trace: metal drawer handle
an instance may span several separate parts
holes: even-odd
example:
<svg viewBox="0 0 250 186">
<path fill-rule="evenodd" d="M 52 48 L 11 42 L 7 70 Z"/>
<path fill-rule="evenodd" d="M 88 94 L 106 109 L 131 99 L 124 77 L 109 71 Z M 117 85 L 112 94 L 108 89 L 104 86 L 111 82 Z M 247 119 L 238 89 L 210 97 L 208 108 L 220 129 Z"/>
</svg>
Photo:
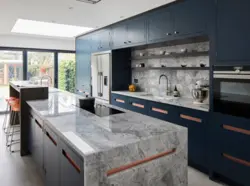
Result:
<svg viewBox="0 0 250 186">
<path fill-rule="evenodd" d="M 243 165 L 250 167 L 250 162 L 249 162 L 245 160 L 240 159 L 229 155 L 225 153 L 222 153 L 222 156 L 230 160 Z"/>
<path fill-rule="evenodd" d="M 126 165 L 121 166 L 117 168 L 113 168 L 113 169 L 107 171 L 107 176 L 110 176 L 117 173 L 124 171 L 128 169 L 130 169 L 136 166 L 149 162 L 162 157 L 170 155 L 176 152 L 176 149 L 174 148 L 168 151 L 157 154 L 150 157 L 148 157 L 144 159 L 133 162 Z"/>
<path fill-rule="evenodd" d="M 144 105 L 136 103 L 132 103 L 133 106 L 141 108 L 145 108 Z"/>
<path fill-rule="evenodd" d="M 56 147 L 57 145 L 57 143 L 56 142 L 50 134 L 46 131 L 46 134 L 47 136 Z"/>
<path fill-rule="evenodd" d="M 115 99 L 115 101 L 121 103 L 125 103 L 125 101 L 121 99 Z"/>
<path fill-rule="evenodd" d="M 250 130 L 248 130 L 240 128 L 235 127 L 228 125 L 222 125 L 223 129 L 224 129 L 235 132 L 241 133 L 246 135 L 250 135 Z"/>
<path fill-rule="evenodd" d="M 62 150 L 62 153 L 69 162 L 76 170 L 79 174 L 81 171 L 80 167 L 76 164 L 72 158 L 64 151 L 66 150 Z"/>
<path fill-rule="evenodd" d="M 35 119 L 35 123 L 40 127 L 38 128 L 42 128 L 41 124 L 36 120 L 38 119 Z"/>
<path fill-rule="evenodd" d="M 180 117 L 184 119 L 196 122 L 200 123 L 203 121 L 199 118 L 198 118 L 186 115 L 182 114 L 180 114 Z"/>
<path fill-rule="evenodd" d="M 158 108 L 152 107 L 152 111 L 158 112 L 164 114 L 168 114 L 168 111 L 167 110 L 163 110 Z"/>
</svg>

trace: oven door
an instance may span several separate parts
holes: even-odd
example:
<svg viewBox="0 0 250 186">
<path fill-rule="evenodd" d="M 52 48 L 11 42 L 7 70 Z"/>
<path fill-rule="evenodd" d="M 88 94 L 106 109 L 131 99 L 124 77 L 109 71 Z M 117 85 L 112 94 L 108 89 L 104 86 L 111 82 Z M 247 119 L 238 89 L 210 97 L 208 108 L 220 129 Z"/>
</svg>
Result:
<svg viewBox="0 0 250 186">
<path fill-rule="evenodd" d="M 249 118 L 250 118 L 250 71 L 236 70 L 231 71 L 227 69 L 228 70 L 214 71 L 214 73 L 213 100 L 214 110 L 214 112 L 217 112 L 234 116 Z"/>
</svg>

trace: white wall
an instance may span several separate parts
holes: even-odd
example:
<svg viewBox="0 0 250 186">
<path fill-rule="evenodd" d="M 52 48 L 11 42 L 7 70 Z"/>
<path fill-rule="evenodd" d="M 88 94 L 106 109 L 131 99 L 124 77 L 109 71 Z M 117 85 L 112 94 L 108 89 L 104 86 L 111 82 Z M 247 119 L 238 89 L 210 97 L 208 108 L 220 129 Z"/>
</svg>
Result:
<svg viewBox="0 0 250 186">
<path fill-rule="evenodd" d="M 13 47 L 30 48 L 49 49 L 68 50 L 75 50 L 75 41 L 74 39 L 70 40 L 62 39 L 46 38 L 32 37 L 27 36 L 11 35 L 0 35 L 0 47 Z"/>
</svg>

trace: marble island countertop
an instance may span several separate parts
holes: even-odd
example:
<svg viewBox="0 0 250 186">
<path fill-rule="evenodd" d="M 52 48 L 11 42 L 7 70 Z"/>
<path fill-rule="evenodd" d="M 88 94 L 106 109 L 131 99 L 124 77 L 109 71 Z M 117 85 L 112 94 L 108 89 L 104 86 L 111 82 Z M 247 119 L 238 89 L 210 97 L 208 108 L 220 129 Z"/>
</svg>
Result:
<svg viewBox="0 0 250 186">
<path fill-rule="evenodd" d="M 179 97 L 167 96 L 166 97 L 154 96 L 152 94 L 144 92 L 138 92 L 120 91 L 112 91 L 112 93 L 133 97 L 146 100 L 162 103 L 174 105 L 189 108 L 204 111 L 208 112 L 209 110 L 209 104 L 194 104 L 194 99 L 190 98 Z"/>
<path fill-rule="evenodd" d="M 106 106 L 124 111 L 126 113 L 122 113 L 104 117 L 100 117 L 87 111 L 75 106 L 78 99 L 82 98 L 81 96 L 61 91 L 49 93 L 49 99 L 32 101 L 27 101 L 28 105 L 41 117 L 62 135 L 67 138 L 68 133 L 72 133 L 89 145 L 89 149 L 85 150 L 81 148 L 81 153 L 83 156 L 91 153 L 108 150 L 117 147 L 136 142 L 145 138 L 149 138 L 173 131 L 186 130 L 183 127 L 170 123 L 129 111 L 110 105 L 106 105 Z M 72 141 L 73 145 L 74 141 Z"/>
<path fill-rule="evenodd" d="M 106 186 L 116 185 L 118 186 L 133 185 L 138 186 L 140 185 L 151 186 L 153 182 L 156 185 L 174 185 L 187 186 L 187 128 L 182 127 L 169 122 L 167 122 L 122 109 L 117 107 L 106 104 L 105 106 L 114 108 L 125 112 L 109 116 L 100 117 L 75 106 L 78 100 L 83 97 L 77 95 L 61 91 L 52 91 L 48 93 L 50 98 L 45 100 L 27 101 L 27 103 L 37 115 L 39 115 L 45 124 L 49 126 L 59 137 L 65 141 L 77 152 L 83 157 L 84 181 L 84 185 L 91 186 L 101 185 Z M 125 165 L 132 165 L 136 162 L 145 160 L 156 156 L 160 157 L 146 163 L 129 168 L 125 171 L 120 171 L 111 175 L 107 174 Z M 166 175 L 170 175 L 172 179 L 165 179 Z M 134 180 L 144 180 L 135 183 Z"/>
</svg>

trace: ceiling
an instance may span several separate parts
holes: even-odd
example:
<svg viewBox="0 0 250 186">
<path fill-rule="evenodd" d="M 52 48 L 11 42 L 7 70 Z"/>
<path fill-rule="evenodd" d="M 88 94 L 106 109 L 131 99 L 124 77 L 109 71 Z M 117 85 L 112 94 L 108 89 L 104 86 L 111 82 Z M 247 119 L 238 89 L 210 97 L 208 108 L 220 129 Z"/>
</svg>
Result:
<svg viewBox="0 0 250 186">
<path fill-rule="evenodd" d="M 103 0 L 97 4 L 91 4 L 79 2 L 75 0 L 0 0 L 0 34 L 12 34 L 11 30 L 15 23 L 18 18 L 25 19 L 40 21 L 51 22 L 56 22 L 56 23 L 73 25 L 97 28 L 116 22 L 141 13 L 146 11 L 160 6 L 171 2 L 176 0 Z"/>
</svg>

